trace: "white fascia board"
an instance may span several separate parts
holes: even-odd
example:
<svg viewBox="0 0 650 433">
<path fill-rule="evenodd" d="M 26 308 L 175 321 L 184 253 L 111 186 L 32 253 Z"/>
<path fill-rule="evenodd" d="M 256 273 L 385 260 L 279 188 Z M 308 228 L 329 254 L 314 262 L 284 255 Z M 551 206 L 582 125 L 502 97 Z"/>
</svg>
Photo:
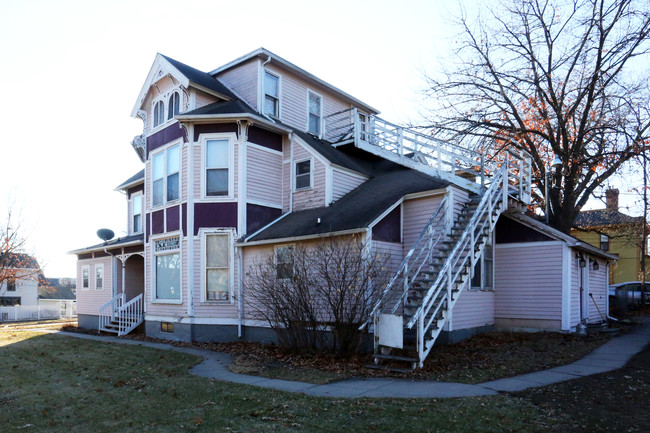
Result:
<svg viewBox="0 0 650 433">
<path fill-rule="evenodd" d="M 137 117 L 137 113 L 141 108 L 148 92 L 152 84 L 156 81 L 155 73 L 158 69 L 158 67 L 163 67 L 177 79 L 185 88 L 189 87 L 189 80 L 174 67 L 159 53 L 157 53 L 146 79 L 142 87 L 131 113 L 131 117 Z"/>
<path fill-rule="evenodd" d="M 349 235 L 351 234 L 364 233 L 367 229 L 365 228 L 350 229 L 341 231 L 322 233 L 291 237 L 270 239 L 248 242 L 238 242 L 234 246 L 243 247 L 270 244 L 281 244 L 313 239 L 326 238 Z"/>
<path fill-rule="evenodd" d="M 139 179 L 127 184 L 118 186 L 119 187 L 114 188 L 114 191 L 124 191 L 138 185 L 143 184 L 144 184 L 144 177 L 143 179 Z"/>
<path fill-rule="evenodd" d="M 336 164 L 331 162 L 331 166 L 334 171 L 337 171 L 350 176 L 355 177 L 359 179 L 366 180 L 368 180 L 370 177 L 364 174 Z"/>
<path fill-rule="evenodd" d="M 277 124 L 259 116 L 248 113 L 231 113 L 227 114 L 205 114 L 185 115 L 179 114 L 174 117 L 180 122 L 189 122 L 197 124 L 202 123 L 213 123 L 216 121 L 235 121 L 245 119 L 250 121 L 255 125 L 263 125 L 265 129 L 281 133 L 289 133 L 293 131 L 291 129 Z"/>
<path fill-rule="evenodd" d="M 443 187 L 445 188 L 441 188 L 430 190 L 424 191 L 408 194 L 403 197 L 403 200 L 407 200 L 421 198 L 446 194 L 448 192 L 447 187 Z"/>
<path fill-rule="evenodd" d="M 306 81 L 315 83 L 337 94 L 347 101 L 371 114 L 380 114 L 380 111 L 354 97 L 317 77 L 316 76 L 262 47 L 258 49 L 224 65 L 208 73 L 213 76 L 239 65 L 255 57 L 270 58 L 272 63 L 283 69 L 290 71 L 306 79 Z"/>
<path fill-rule="evenodd" d="M 311 146 L 306 142 L 299 137 L 298 135 L 294 134 L 293 137 L 294 142 L 296 142 L 306 150 L 310 154 L 320 162 L 327 168 L 332 166 L 332 162 L 318 152 Z"/>
<path fill-rule="evenodd" d="M 403 203 L 404 199 L 405 198 L 400 198 L 392 205 L 383 212 L 374 220 L 368 225 L 368 229 L 370 230 L 379 222 L 391 212 L 398 206 L 399 206 Z"/>
<path fill-rule="evenodd" d="M 85 248 L 74 250 L 67 252 L 67 254 L 76 254 L 94 252 L 100 251 L 102 252 L 106 249 L 118 248 L 131 246 L 138 245 L 144 245 L 144 240 L 137 240 L 133 241 L 111 245 L 104 245 L 92 247 Z"/>
</svg>

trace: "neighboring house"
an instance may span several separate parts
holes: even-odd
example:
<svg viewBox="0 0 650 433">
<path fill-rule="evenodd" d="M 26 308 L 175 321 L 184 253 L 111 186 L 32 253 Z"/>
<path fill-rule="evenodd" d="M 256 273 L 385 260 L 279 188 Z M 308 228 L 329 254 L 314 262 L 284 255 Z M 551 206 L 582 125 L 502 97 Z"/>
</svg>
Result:
<svg viewBox="0 0 650 433">
<path fill-rule="evenodd" d="M 602 322 L 594 304 L 607 313 L 607 263 L 616 257 L 545 226 L 519 212 L 530 200 L 530 158 L 520 154 L 483 156 L 381 120 L 377 110 L 267 50 L 259 49 L 206 74 L 158 53 L 131 113 L 143 120 L 144 132 L 131 142 L 145 168 L 116 188 L 126 194 L 128 206 L 128 235 L 72 252 L 78 256 L 77 290 L 79 326 L 126 333 L 143 322 L 147 336 L 187 341 L 273 340 L 273 333 L 249 312 L 243 287 L 251 264 L 273 254 L 280 268 L 287 248 L 309 246 L 327 236 L 342 239 L 355 233 L 374 251 L 389 254 L 395 276 L 377 304 L 369 328 L 375 335 L 377 353 L 404 346 L 404 336 L 417 330 L 417 360 L 422 361 L 441 332 L 450 342 L 486 328 L 572 330 L 581 322 Z"/>
<path fill-rule="evenodd" d="M 616 284 L 631 281 L 644 281 L 642 268 L 644 224 L 643 217 L 632 217 L 619 211 L 619 191 L 615 189 L 606 190 L 606 209 L 584 211 L 580 213 L 575 222 L 575 227 L 572 231 L 572 235 L 613 255 L 619 257 L 616 263 L 610 270 L 609 284 Z M 650 256 L 645 252 L 646 263 L 645 280 L 650 280 L 650 271 L 646 268 L 650 267 Z M 646 223 L 645 230 L 646 237 L 650 232 Z"/>
<path fill-rule="evenodd" d="M 40 268 L 36 259 L 30 255 L 19 253 L 6 253 L 0 255 L 0 306 L 13 306 L 17 305 L 26 306 L 36 306 L 38 303 L 38 291 L 40 272 Z"/>
</svg>

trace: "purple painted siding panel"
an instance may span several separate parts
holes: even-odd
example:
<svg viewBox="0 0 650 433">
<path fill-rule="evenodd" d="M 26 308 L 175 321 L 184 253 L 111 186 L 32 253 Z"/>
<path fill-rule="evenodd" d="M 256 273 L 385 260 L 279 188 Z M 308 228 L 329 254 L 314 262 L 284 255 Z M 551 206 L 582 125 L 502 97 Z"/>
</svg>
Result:
<svg viewBox="0 0 650 433">
<path fill-rule="evenodd" d="M 164 212 L 163 210 L 159 210 L 152 213 L 152 234 L 157 234 L 164 233 Z"/>
<path fill-rule="evenodd" d="M 275 150 L 282 151 L 282 136 L 278 134 L 270 132 L 254 126 L 251 126 L 248 131 L 248 141 L 259 145 L 265 147 Z"/>
<path fill-rule="evenodd" d="M 194 234 L 197 235 L 200 228 L 203 227 L 215 228 L 228 227 L 237 227 L 237 203 L 196 203 L 194 206 Z"/>
<path fill-rule="evenodd" d="M 372 228 L 372 238 L 375 240 L 389 242 L 401 242 L 401 206 L 398 206 L 387 215 Z"/>
<path fill-rule="evenodd" d="M 246 210 L 247 214 L 246 233 L 251 234 L 268 223 L 277 218 L 282 214 L 282 209 L 274 208 L 251 204 L 246 204 Z"/>
<path fill-rule="evenodd" d="M 181 127 L 178 122 L 163 129 L 148 137 L 147 138 L 147 159 L 150 152 L 155 149 L 181 137 L 185 137 L 185 129 Z"/>
<path fill-rule="evenodd" d="M 203 124 L 195 125 L 194 130 L 194 141 L 198 141 L 200 134 L 205 133 L 233 132 L 237 133 L 238 129 L 236 123 L 218 123 L 214 124 Z"/>
<path fill-rule="evenodd" d="M 539 232 L 510 219 L 506 217 L 500 217 L 495 228 L 495 244 L 510 243 L 533 242 L 547 241 L 554 240 L 549 237 Z"/>
<path fill-rule="evenodd" d="M 145 242 L 148 242 L 150 234 L 151 234 L 150 219 L 150 214 L 148 213 L 146 214 L 145 215 Z"/>
<path fill-rule="evenodd" d="M 179 206 L 175 206 L 166 209 L 166 225 L 167 223 L 166 231 L 169 232 L 179 230 L 180 226 L 179 213 Z"/>
<path fill-rule="evenodd" d="M 181 210 L 182 218 L 182 226 L 183 236 L 187 236 L 187 204 L 183 202 Z"/>
<path fill-rule="evenodd" d="M 130 197 L 135 193 L 140 192 L 144 192 L 144 185 L 139 185 L 132 188 L 130 188 L 127 190 L 128 198 L 132 198 Z"/>
</svg>

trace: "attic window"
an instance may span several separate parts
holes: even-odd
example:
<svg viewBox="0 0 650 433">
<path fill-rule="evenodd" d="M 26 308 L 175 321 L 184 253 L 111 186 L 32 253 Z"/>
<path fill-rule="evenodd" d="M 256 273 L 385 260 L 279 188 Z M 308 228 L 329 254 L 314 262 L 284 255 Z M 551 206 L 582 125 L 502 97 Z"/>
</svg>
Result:
<svg viewBox="0 0 650 433">
<path fill-rule="evenodd" d="M 270 73 L 265 70 L 264 83 L 264 92 L 263 113 L 272 117 L 279 118 L 279 77 Z"/>
<path fill-rule="evenodd" d="M 322 115 L 321 106 L 321 97 L 314 93 L 308 91 L 308 132 L 319 137 L 321 132 L 321 119 Z"/>
<path fill-rule="evenodd" d="M 163 123 L 164 119 L 164 104 L 162 100 L 158 100 L 154 105 L 153 114 L 153 126 L 154 128 L 158 126 Z"/>
<path fill-rule="evenodd" d="M 173 117 L 179 113 L 180 100 L 180 96 L 178 92 L 173 92 L 169 99 L 168 106 L 168 111 L 167 120 L 171 120 Z"/>
<path fill-rule="evenodd" d="M 604 251 L 609 251 L 609 238 L 607 235 L 603 234 L 601 234 L 600 237 L 600 249 Z"/>
</svg>

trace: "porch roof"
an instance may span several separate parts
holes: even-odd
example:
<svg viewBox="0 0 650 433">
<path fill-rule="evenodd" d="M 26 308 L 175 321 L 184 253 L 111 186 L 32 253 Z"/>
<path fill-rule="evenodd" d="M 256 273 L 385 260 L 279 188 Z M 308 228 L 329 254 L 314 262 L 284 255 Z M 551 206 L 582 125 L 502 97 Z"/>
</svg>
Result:
<svg viewBox="0 0 650 433">
<path fill-rule="evenodd" d="M 140 245 L 138 244 L 144 245 L 144 234 L 140 234 L 132 235 L 118 238 L 102 243 L 87 247 L 75 250 L 69 251 L 68 254 L 81 254 L 99 251 L 104 251 L 104 249 L 129 246 Z"/>
</svg>

